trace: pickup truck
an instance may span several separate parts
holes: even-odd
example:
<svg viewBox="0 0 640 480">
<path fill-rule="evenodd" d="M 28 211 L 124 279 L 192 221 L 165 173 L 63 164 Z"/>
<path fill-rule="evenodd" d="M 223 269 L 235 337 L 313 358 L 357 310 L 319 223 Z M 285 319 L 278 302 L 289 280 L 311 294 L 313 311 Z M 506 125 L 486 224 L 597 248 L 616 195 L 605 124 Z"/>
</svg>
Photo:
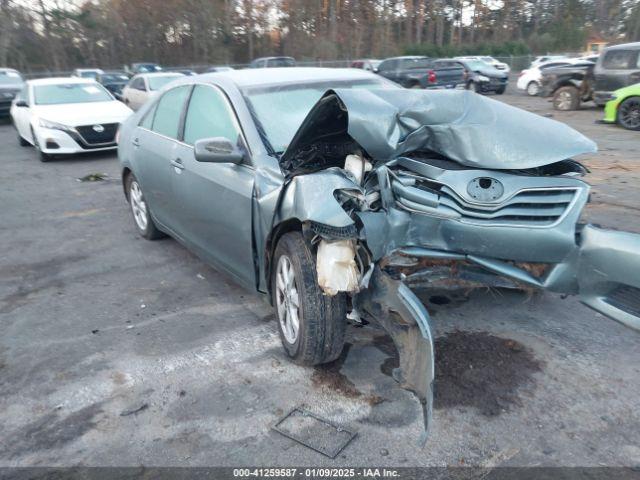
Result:
<svg viewBox="0 0 640 480">
<path fill-rule="evenodd" d="M 581 102 L 586 102 L 593 99 L 594 71 L 594 63 L 587 61 L 582 62 L 569 65 L 554 67 L 543 70 L 541 78 L 541 96 L 546 97 L 552 97 L 553 107 L 557 110 L 576 110 L 580 108 Z"/>
<path fill-rule="evenodd" d="M 449 88 L 463 87 L 465 84 L 464 66 L 450 63 L 445 65 L 438 65 L 435 59 L 421 56 L 404 56 L 389 58 L 381 62 L 376 71 L 380 75 L 388 79 L 393 81 L 406 88 L 426 89 Z"/>
</svg>

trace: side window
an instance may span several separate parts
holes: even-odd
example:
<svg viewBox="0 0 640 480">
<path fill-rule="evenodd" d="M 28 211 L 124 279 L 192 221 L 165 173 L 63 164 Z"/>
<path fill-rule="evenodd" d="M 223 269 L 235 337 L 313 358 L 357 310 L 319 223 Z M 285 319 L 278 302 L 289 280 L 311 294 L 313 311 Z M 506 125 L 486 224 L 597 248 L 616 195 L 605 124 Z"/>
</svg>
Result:
<svg viewBox="0 0 640 480">
<path fill-rule="evenodd" d="M 174 88 L 166 92 L 159 100 L 157 104 L 153 122 L 152 130 L 157 133 L 173 139 L 178 139 L 179 128 L 181 117 L 187 96 L 191 87 L 187 85 Z"/>
<path fill-rule="evenodd" d="M 611 69 L 627 69 L 631 68 L 631 62 L 633 57 L 636 52 L 629 50 L 613 50 L 606 53 L 603 62 L 603 67 Z"/>
<path fill-rule="evenodd" d="M 239 133 L 233 112 L 226 98 L 214 87 L 198 85 L 195 88 L 191 97 L 185 121 L 184 136 L 184 142 L 192 146 L 197 140 L 214 137 L 224 137 L 236 144 Z"/>
<path fill-rule="evenodd" d="M 139 125 L 139 126 L 147 129 L 150 130 L 152 129 L 152 125 L 154 118 L 155 112 L 157 107 L 157 103 L 155 103 L 151 108 L 145 115 Z"/>
</svg>

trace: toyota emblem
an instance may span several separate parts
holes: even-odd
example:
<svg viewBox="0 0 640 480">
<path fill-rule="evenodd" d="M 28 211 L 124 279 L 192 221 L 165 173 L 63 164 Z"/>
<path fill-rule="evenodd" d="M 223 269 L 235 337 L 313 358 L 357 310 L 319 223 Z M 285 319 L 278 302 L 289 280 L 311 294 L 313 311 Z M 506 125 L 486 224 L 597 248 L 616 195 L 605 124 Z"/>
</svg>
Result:
<svg viewBox="0 0 640 480">
<path fill-rule="evenodd" d="M 104 126 L 97 124 L 99 125 L 93 125 L 92 129 L 97 133 L 101 133 L 104 132 L 105 129 Z"/>
</svg>

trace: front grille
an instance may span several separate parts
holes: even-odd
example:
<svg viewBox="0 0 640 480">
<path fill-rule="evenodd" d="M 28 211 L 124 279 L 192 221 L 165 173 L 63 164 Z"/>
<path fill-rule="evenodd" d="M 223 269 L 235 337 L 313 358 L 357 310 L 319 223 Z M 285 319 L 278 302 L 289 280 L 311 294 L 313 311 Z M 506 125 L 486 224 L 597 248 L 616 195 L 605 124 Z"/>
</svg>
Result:
<svg viewBox="0 0 640 480">
<path fill-rule="evenodd" d="M 417 179 L 413 185 L 402 184 L 395 179 L 392 184 L 398 205 L 406 209 L 457 219 L 463 222 L 484 225 L 496 225 L 513 226 L 518 225 L 543 227 L 553 225 L 564 216 L 579 191 L 574 188 L 546 188 L 526 189 L 518 192 L 500 203 L 490 204 L 477 204 L 468 202 L 447 186 Z"/>
<path fill-rule="evenodd" d="M 640 289 L 638 288 L 626 285 L 620 285 L 612 291 L 605 299 L 606 302 L 615 307 L 631 315 L 640 316 Z"/>
<path fill-rule="evenodd" d="M 99 132 L 95 131 L 94 126 L 98 125 L 98 124 L 75 127 L 84 143 L 89 146 L 93 146 L 105 144 L 111 144 L 115 142 L 115 138 L 118 127 L 118 123 L 113 123 L 109 124 L 101 124 L 105 131 Z"/>
</svg>

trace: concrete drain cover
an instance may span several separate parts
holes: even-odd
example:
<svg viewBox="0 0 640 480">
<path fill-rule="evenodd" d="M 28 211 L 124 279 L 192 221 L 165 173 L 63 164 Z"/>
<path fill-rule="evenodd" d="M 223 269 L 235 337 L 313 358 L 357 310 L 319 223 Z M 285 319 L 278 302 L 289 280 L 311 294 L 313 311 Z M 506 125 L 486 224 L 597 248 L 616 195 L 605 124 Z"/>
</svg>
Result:
<svg viewBox="0 0 640 480">
<path fill-rule="evenodd" d="M 296 407 L 276 423 L 273 429 L 284 436 L 293 440 L 326 456 L 334 459 L 349 443 L 357 434 L 303 409 Z"/>
</svg>

